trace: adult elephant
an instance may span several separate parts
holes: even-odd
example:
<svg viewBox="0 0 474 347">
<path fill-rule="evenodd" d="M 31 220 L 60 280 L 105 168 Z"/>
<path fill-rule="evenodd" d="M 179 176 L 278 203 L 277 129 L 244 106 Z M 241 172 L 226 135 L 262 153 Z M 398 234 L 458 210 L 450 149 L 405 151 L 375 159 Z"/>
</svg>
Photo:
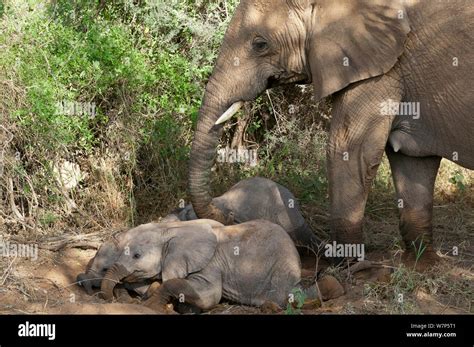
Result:
<svg viewBox="0 0 474 347">
<path fill-rule="evenodd" d="M 430 265 L 437 258 L 432 246 L 432 217 L 434 184 L 441 158 L 447 158 L 467 168 L 474 168 L 474 125 L 473 110 L 474 100 L 472 64 L 474 60 L 474 2 L 470 0 L 435 1 L 419 0 L 243 0 L 237 8 L 227 31 L 212 75 L 208 81 L 191 152 L 189 186 L 192 203 L 199 217 L 225 221 L 225 216 L 211 202 L 209 177 L 217 144 L 222 132 L 222 123 L 233 115 L 243 102 L 252 100 L 269 87 L 291 83 L 313 83 L 317 100 L 334 93 L 333 112 L 327 154 L 332 235 L 338 243 L 362 243 L 362 224 L 368 192 L 385 150 L 389 158 L 400 206 L 400 228 L 409 260 L 417 253 L 424 253 L 418 264 Z"/>
</svg>

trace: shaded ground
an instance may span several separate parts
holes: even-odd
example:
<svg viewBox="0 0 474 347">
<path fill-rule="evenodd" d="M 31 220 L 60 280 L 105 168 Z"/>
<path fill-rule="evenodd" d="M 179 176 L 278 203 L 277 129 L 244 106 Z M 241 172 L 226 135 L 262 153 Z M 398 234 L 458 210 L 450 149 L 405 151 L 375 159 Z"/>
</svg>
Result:
<svg viewBox="0 0 474 347">
<path fill-rule="evenodd" d="M 452 166 L 443 163 L 437 183 L 433 222 L 435 248 L 442 261 L 430 271 L 422 274 L 400 265 L 400 259 L 403 252 L 398 227 L 398 212 L 395 205 L 390 173 L 385 163 L 379 170 L 378 181 L 373 187 L 367 207 L 364 225 L 366 258 L 377 263 L 380 267 L 365 270 L 350 276 L 344 267 L 334 268 L 320 260 L 317 270 L 314 257 L 303 257 L 303 267 L 305 276 L 330 274 L 337 278 L 345 287 L 345 295 L 323 303 L 321 308 L 301 311 L 305 314 L 339 313 L 344 314 L 367 313 L 371 314 L 390 313 L 434 313 L 447 314 L 474 313 L 474 186 L 468 183 L 462 192 L 446 178 L 451 176 Z M 24 238 L 60 250 L 54 251 L 40 248 L 38 259 L 34 261 L 24 258 L 0 257 L 0 314 L 44 313 L 151 313 L 142 306 L 132 305 L 107 304 L 96 296 L 89 296 L 75 282 L 76 276 L 84 270 L 88 261 L 95 253 L 95 248 L 114 230 L 101 227 L 86 234 L 83 228 L 71 229 L 55 238 L 42 237 L 37 234 Z M 302 204 L 304 215 L 317 234 L 323 238 L 328 236 L 328 220 L 327 208 L 321 195 L 320 200 Z M 263 314 L 260 309 L 221 302 L 210 314 Z M 5 241 L 25 242 L 13 238 L 21 235 L 5 235 Z M 472 174 L 466 170 L 464 174 L 472 179 Z M 301 199 L 302 193 L 298 191 L 294 194 Z"/>
<path fill-rule="evenodd" d="M 346 314 L 361 313 L 430 313 L 451 314 L 472 312 L 474 274 L 471 259 L 461 256 L 456 257 L 445 255 L 442 262 L 429 273 L 420 274 L 397 265 L 399 256 L 396 252 L 375 251 L 368 254 L 368 258 L 386 267 L 365 270 L 348 277 L 343 268 L 331 268 L 322 260 L 319 265 L 321 272 L 332 274 L 339 279 L 345 288 L 346 294 L 338 298 L 324 302 L 321 308 L 300 311 L 304 314 L 342 313 Z M 96 296 L 88 296 L 83 289 L 74 284 L 77 274 L 83 271 L 88 261 L 95 253 L 94 249 L 67 248 L 57 252 L 40 249 L 39 258 L 35 262 L 20 258 L 10 259 L 8 266 L 1 279 L 4 285 L 0 286 L 0 314 L 19 314 L 64 313 L 68 314 L 139 313 L 153 313 L 141 305 L 107 304 Z M 223 303 L 209 313 L 214 314 L 262 314 L 261 309 Z M 303 260 L 304 274 L 309 275 L 314 272 L 315 258 L 306 256 Z"/>
</svg>

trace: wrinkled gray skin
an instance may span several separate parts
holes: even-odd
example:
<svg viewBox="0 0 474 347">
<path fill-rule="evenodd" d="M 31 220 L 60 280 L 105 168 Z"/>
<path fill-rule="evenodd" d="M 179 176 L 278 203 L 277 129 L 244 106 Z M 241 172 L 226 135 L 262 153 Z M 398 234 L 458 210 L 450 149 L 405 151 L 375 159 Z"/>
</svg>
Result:
<svg viewBox="0 0 474 347">
<path fill-rule="evenodd" d="M 123 236 L 124 232 L 112 235 L 112 238 L 104 242 L 98 250 L 96 254 L 89 262 L 86 268 L 86 272 L 82 273 L 77 276 L 77 281 L 79 285 L 83 286 L 89 295 L 93 295 L 93 287 L 100 287 L 102 280 L 106 273 L 116 260 L 121 252 L 118 247 L 119 241 Z"/>
<path fill-rule="evenodd" d="M 107 272 L 118 259 L 123 251 L 123 240 L 128 231 L 118 233 L 114 234 L 111 238 L 103 243 L 93 258 L 89 262 L 86 268 L 86 272 L 78 275 L 77 280 L 78 284 L 84 288 L 89 295 L 93 295 L 93 288 L 100 288 L 103 279 Z M 144 297 L 149 287 L 149 283 L 140 282 L 135 283 L 126 283 L 124 287 L 128 290 L 132 291 Z M 160 224 L 167 226 L 172 226 L 179 222 L 177 216 L 171 214 L 160 221 Z M 193 221 L 188 224 L 198 224 L 203 223 L 200 221 Z M 221 225 L 220 223 L 215 225 Z"/>
<path fill-rule="evenodd" d="M 80 286 L 83 286 L 86 291 L 89 295 L 93 295 L 93 288 L 100 288 L 102 280 L 106 273 L 119 257 L 121 250 L 119 247 L 119 243 L 125 234 L 125 231 L 112 236 L 112 238 L 104 242 L 98 250 L 96 254 L 89 262 L 86 268 L 86 272 L 82 273 L 77 276 L 77 281 Z M 145 294 L 149 286 L 148 284 L 140 283 L 135 284 L 126 284 L 125 289 L 133 291 L 142 296 Z"/>
<path fill-rule="evenodd" d="M 404 200 L 400 212 L 400 230 L 409 255 L 427 245 L 418 263 L 432 264 L 436 259 L 431 243 L 434 184 L 441 158 L 451 160 L 467 168 L 474 169 L 474 89 L 472 63 L 474 59 L 474 2 L 470 0 L 433 1 L 405 0 L 242 0 L 235 12 L 227 31 L 212 75 L 209 79 L 201 108 L 191 152 L 189 186 L 192 204 L 198 216 L 226 222 L 226 215 L 212 204 L 210 193 L 210 172 L 223 126 L 214 123 L 236 102 L 253 100 L 269 87 L 290 83 L 314 84 L 316 101 L 333 93 L 334 101 L 327 153 L 331 227 L 334 239 L 341 243 L 361 243 L 364 212 L 369 190 L 385 151 L 388 155 L 398 199 Z M 383 111 L 382 104 L 389 102 L 419 103 L 420 114 L 405 115 Z"/>
<path fill-rule="evenodd" d="M 173 226 L 154 223 L 142 225 L 127 232 L 121 246 L 128 246 L 129 252 L 123 252 L 104 278 L 101 289 L 105 298 L 112 299 L 113 289 L 118 281 L 134 283 L 148 279 L 162 280 L 162 284 L 144 304 L 159 312 L 166 312 L 166 304 L 175 300 L 183 299 L 186 303 L 203 310 L 207 310 L 218 304 L 222 298 L 246 305 L 260 306 L 268 301 L 284 307 L 292 290 L 300 285 L 300 259 L 294 244 L 284 229 L 278 225 L 264 220 L 258 220 L 225 227 L 214 221 L 201 219 L 201 224 L 188 224 L 191 222 L 178 222 Z M 316 297 L 315 290 L 312 286 L 307 292 Z"/>
<path fill-rule="evenodd" d="M 231 215 L 232 222 L 236 224 L 258 219 L 263 219 L 279 225 L 288 233 L 296 245 L 308 246 L 316 249 L 320 242 L 306 222 L 302 215 L 298 202 L 294 195 L 285 187 L 268 179 L 260 177 L 255 177 L 240 181 L 236 184 L 228 191 L 222 195 L 213 199 L 211 203 L 215 206 L 227 216 Z M 188 204 L 185 208 L 176 212 L 177 218 L 182 221 L 189 220 L 193 220 L 198 218 L 193 209 L 192 204 Z"/>
</svg>

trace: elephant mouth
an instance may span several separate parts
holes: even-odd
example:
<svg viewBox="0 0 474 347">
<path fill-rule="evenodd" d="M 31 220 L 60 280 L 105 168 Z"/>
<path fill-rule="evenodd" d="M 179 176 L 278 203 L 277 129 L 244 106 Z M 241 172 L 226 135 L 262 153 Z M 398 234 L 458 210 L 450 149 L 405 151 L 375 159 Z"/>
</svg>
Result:
<svg viewBox="0 0 474 347">
<path fill-rule="evenodd" d="M 300 83 L 304 84 L 308 83 L 308 76 L 304 74 L 292 74 L 288 75 L 285 74 L 272 76 L 267 80 L 267 85 L 266 89 L 271 89 L 271 88 L 286 84 Z M 241 100 L 233 103 L 218 119 L 215 123 L 215 125 L 219 125 L 224 123 L 231 119 L 244 105 L 244 101 Z"/>
<path fill-rule="evenodd" d="M 100 297 L 106 300 L 112 300 L 114 295 L 113 292 L 115 287 L 119 284 L 128 284 L 132 285 L 139 284 L 144 284 L 159 276 L 152 276 L 142 271 L 137 270 L 131 272 L 126 269 L 123 265 L 119 264 L 114 264 L 107 272 L 101 284 L 101 288 Z"/>
<path fill-rule="evenodd" d="M 278 74 L 270 77 L 267 82 L 267 88 L 265 89 L 269 89 L 288 84 L 310 84 L 311 82 L 311 78 L 306 74 L 293 73 L 287 74 L 289 73 L 284 73 L 282 74 Z"/>
<path fill-rule="evenodd" d="M 139 277 L 143 275 L 141 272 L 142 271 L 135 271 L 131 273 L 122 279 L 124 280 L 123 281 L 131 283 L 138 282 L 139 279 L 144 277 Z"/>
<path fill-rule="evenodd" d="M 151 275 L 143 271 L 137 270 L 129 274 L 121 280 L 125 281 L 123 282 L 133 283 L 146 281 L 161 280 L 161 273 L 155 275 Z"/>
<path fill-rule="evenodd" d="M 101 284 L 102 278 L 104 277 L 92 272 L 87 272 L 89 273 L 83 273 L 78 275 L 76 279 L 77 284 L 85 289 L 89 296 L 93 294 L 93 288 L 99 288 Z"/>
</svg>

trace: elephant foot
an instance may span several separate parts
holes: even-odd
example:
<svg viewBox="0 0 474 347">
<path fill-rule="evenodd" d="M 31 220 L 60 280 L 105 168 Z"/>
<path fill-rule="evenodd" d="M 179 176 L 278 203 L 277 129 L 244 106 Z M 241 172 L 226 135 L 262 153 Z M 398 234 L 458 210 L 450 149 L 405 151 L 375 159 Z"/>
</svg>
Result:
<svg viewBox="0 0 474 347">
<path fill-rule="evenodd" d="M 353 222 L 343 219 L 336 219 L 331 221 L 331 226 L 333 241 L 326 244 L 323 253 L 324 257 L 330 261 L 331 265 L 335 267 L 342 266 L 348 266 L 354 263 L 362 261 L 365 259 L 365 247 L 362 226 L 363 225 L 362 221 L 358 222 Z"/>
<path fill-rule="evenodd" d="M 159 282 L 153 282 L 149 287 L 146 293 L 145 294 L 144 298 L 146 299 L 150 298 L 161 285 Z"/>
<path fill-rule="evenodd" d="M 364 240 L 362 228 L 362 221 L 356 223 L 343 219 L 335 219 L 330 222 L 333 238 L 338 244 L 363 244 Z"/>
<path fill-rule="evenodd" d="M 363 256 L 363 254 L 354 254 L 340 250 L 346 249 L 345 245 L 350 245 L 349 249 L 358 249 L 363 250 L 364 242 L 362 227 L 362 222 L 356 223 L 341 219 L 331 220 L 332 241 L 328 242 L 323 249 L 322 255 L 326 259 L 334 266 L 338 266 L 345 260 L 349 260 L 355 257 Z"/>
<path fill-rule="evenodd" d="M 418 252 L 412 249 L 409 249 L 405 251 L 402 257 L 402 261 L 406 267 L 414 269 L 419 272 L 424 272 L 430 269 L 438 263 L 441 259 L 436 253 L 434 249 L 430 246 L 428 246 L 422 251 Z"/>
<path fill-rule="evenodd" d="M 123 288 L 118 288 L 116 287 L 113 292 L 117 302 L 128 304 L 140 304 L 140 300 L 137 298 L 132 297 L 129 293 L 127 289 Z"/>
<path fill-rule="evenodd" d="M 143 304 L 154 311 L 158 314 L 179 314 L 174 311 L 174 306 L 169 302 L 172 298 L 169 291 L 164 285 L 153 286 L 155 289 L 151 295 Z"/>
</svg>

